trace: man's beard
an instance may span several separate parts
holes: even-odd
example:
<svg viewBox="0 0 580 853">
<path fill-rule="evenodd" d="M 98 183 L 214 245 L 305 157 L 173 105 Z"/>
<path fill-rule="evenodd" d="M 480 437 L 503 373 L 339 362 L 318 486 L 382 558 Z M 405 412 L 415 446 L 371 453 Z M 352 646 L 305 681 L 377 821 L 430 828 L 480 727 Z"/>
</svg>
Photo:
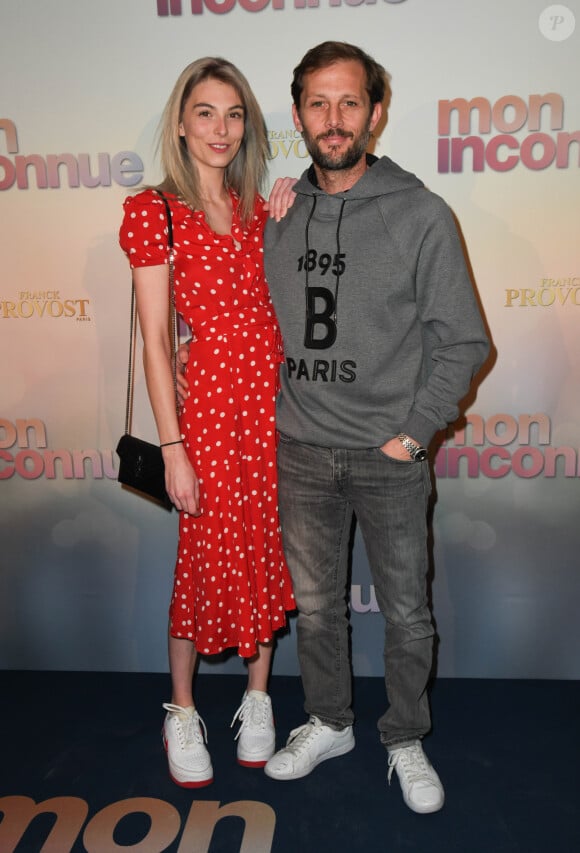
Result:
<svg viewBox="0 0 580 853">
<path fill-rule="evenodd" d="M 302 135 L 307 149 L 314 164 L 323 170 L 334 171 L 351 169 L 358 163 L 365 154 L 371 134 L 369 127 L 370 121 L 363 132 L 356 138 L 353 133 L 344 131 L 338 128 L 314 138 L 303 128 Z M 333 154 L 331 150 L 329 153 L 323 153 L 320 148 L 319 142 L 327 136 L 334 136 L 353 139 L 352 146 L 339 155 Z"/>
</svg>

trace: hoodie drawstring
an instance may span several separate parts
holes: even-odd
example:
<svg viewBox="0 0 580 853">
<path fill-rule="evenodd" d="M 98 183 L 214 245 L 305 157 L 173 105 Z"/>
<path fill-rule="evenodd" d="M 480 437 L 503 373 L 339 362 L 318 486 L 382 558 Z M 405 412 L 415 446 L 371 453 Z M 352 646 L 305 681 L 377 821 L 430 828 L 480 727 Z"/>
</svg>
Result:
<svg viewBox="0 0 580 853">
<path fill-rule="evenodd" d="M 335 326 L 337 323 L 337 313 L 338 293 L 340 282 L 340 271 L 341 267 L 340 258 L 340 230 L 346 199 L 343 198 L 342 201 L 338 219 L 336 234 L 336 267 L 335 290 L 334 299 L 335 305 L 334 318 Z"/>
<path fill-rule="evenodd" d="M 307 218 L 305 229 L 305 241 L 306 247 L 304 268 L 305 270 L 305 345 L 309 318 L 308 313 L 308 308 L 309 302 L 308 298 L 309 282 L 309 266 L 308 262 L 309 254 L 309 230 L 310 222 L 316 209 L 317 197 L 318 196 L 314 195 L 311 209 Z"/>
</svg>

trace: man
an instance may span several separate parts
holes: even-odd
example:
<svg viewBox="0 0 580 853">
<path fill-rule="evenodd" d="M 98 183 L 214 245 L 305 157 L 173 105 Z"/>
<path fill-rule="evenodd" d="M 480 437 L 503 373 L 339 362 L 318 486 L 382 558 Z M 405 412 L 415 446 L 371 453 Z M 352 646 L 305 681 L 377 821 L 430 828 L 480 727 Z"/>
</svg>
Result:
<svg viewBox="0 0 580 853">
<path fill-rule="evenodd" d="M 313 164 L 294 187 L 297 198 L 284 219 L 267 224 L 265 244 L 266 273 L 283 335 L 286 361 L 282 369 L 277 425 L 281 435 L 278 454 L 280 511 L 283 539 L 298 606 L 297 641 L 308 722 L 291 732 L 287 745 L 269 760 L 264 771 L 275 780 L 303 778 L 324 760 L 348 753 L 354 746 L 347 606 L 348 537 L 354 511 L 362 532 L 379 606 L 386 621 L 384 656 L 388 708 L 378 722 L 381 741 L 388 751 L 389 776 L 397 772 L 406 804 L 417 813 L 435 812 L 443 806 L 444 792 L 438 776 L 422 750 L 421 740 L 431 727 L 427 688 L 432 665 L 433 627 L 425 588 L 428 564 L 426 510 L 430 492 L 430 472 L 426 448 L 436 432 L 458 417 L 458 401 L 466 394 L 473 376 L 488 354 L 488 344 L 449 208 L 414 176 L 385 157 L 378 159 L 365 154 L 370 136 L 380 120 L 388 82 L 384 69 L 357 46 L 327 41 L 309 51 L 295 70 L 292 86 L 294 124 L 302 134 Z"/>
</svg>

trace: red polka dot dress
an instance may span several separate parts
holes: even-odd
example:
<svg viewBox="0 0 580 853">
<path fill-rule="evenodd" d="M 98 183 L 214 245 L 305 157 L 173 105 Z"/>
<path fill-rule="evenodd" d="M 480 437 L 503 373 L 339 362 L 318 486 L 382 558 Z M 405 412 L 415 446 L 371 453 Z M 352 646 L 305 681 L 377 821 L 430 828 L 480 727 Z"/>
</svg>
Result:
<svg viewBox="0 0 580 853">
<path fill-rule="evenodd" d="M 192 640 L 198 652 L 210 655 L 235 646 L 242 657 L 253 657 L 258 644 L 271 641 L 276 630 L 286 625 L 286 612 L 295 608 L 289 573 L 284 559 L 278 517 L 275 436 L 275 404 L 279 366 L 282 356 L 280 335 L 263 270 L 263 232 L 266 216 L 263 199 L 258 197 L 250 227 L 243 226 L 237 214 L 237 197 L 232 193 L 234 215 L 231 235 L 213 233 L 201 211 L 194 211 L 174 197 L 169 197 L 172 213 L 175 255 L 175 298 L 177 310 L 188 324 L 193 337 L 186 371 L 190 392 L 179 422 L 186 451 L 200 481 L 201 517 L 180 513 L 178 552 L 170 611 L 171 636 Z M 164 203 L 154 191 L 147 190 L 126 200 L 119 240 L 133 268 L 167 263 L 167 229 Z"/>
</svg>

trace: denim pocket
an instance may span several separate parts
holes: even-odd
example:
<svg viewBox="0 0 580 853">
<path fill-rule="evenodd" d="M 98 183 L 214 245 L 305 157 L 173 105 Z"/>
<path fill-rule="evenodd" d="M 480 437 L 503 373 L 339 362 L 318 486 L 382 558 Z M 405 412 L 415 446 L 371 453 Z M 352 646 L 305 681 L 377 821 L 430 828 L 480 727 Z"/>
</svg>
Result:
<svg viewBox="0 0 580 853">
<path fill-rule="evenodd" d="M 411 459 L 405 460 L 398 459 L 387 454 L 380 447 L 376 447 L 378 448 L 373 448 L 379 455 L 382 459 L 397 465 L 401 465 L 406 466 L 415 464 L 415 460 Z"/>
</svg>

